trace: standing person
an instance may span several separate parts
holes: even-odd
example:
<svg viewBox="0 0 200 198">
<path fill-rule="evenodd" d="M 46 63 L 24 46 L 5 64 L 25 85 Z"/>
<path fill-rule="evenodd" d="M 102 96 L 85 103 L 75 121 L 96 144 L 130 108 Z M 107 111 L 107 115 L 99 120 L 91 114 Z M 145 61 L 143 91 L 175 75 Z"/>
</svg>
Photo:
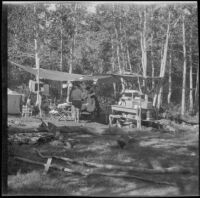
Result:
<svg viewBox="0 0 200 198">
<path fill-rule="evenodd" d="M 79 87 L 78 85 L 74 85 L 74 89 L 72 90 L 71 95 L 72 107 L 73 109 L 75 122 L 79 122 L 80 115 L 80 111 L 82 104 L 82 92 Z"/>
<path fill-rule="evenodd" d="M 27 107 L 31 107 L 31 94 L 30 92 L 27 98 L 26 105 Z"/>
<path fill-rule="evenodd" d="M 100 112 L 101 110 L 99 102 L 96 95 L 94 94 L 90 97 L 93 98 L 94 98 L 95 104 L 96 113 L 97 113 L 96 115 L 99 119 L 100 115 Z"/>
<path fill-rule="evenodd" d="M 48 96 L 45 96 L 45 94 L 42 98 L 42 103 L 41 108 L 42 110 L 45 114 L 47 116 L 49 112 L 50 108 L 49 107 L 49 103 Z"/>
<path fill-rule="evenodd" d="M 86 103 L 82 104 L 81 110 L 85 110 L 89 112 L 93 112 L 95 109 L 95 105 L 94 92 L 91 90 L 88 91 L 88 92 Z"/>
</svg>

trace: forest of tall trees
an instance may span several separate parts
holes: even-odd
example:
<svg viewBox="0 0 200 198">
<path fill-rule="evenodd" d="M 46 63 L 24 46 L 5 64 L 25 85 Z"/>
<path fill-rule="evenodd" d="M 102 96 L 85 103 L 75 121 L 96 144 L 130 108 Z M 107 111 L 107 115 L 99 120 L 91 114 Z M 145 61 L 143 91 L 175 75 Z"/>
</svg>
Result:
<svg viewBox="0 0 200 198">
<path fill-rule="evenodd" d="M 197 3 L 157 3 L 148 5 L 117 3 L 107 3 L 97 4 L 96 11 L 91 12 L 88 8 L 92 2 L 66 2 L 53 4 L 48 3 L 8 5 L 8 59 L 14 62 L 25 66 L 40 67 L 46 69 L 57 70 L 72 73 L 86 74 L 137 73 L 145 77 L 149 76 L 154 77 L 151 81 L 140 81 L 147 91 L 159 89 L 153 93 L 154 103 L 158 108 L 164 105 L 180 105 L 182 115 L 189 111 L 194 113 L 198 112 L 199 86 L 199 57 L 198 34 Z M 32 78 L 31 74 L 14 67 L 8 61 L 8 87 L 14 87 L 23 83 L 27 84 L 30 78 Z M 59 87 L 61 83 L 51 81 L 52 87 Z M 155 77 L 161 77 L 161 82 Z"/>
</svg>

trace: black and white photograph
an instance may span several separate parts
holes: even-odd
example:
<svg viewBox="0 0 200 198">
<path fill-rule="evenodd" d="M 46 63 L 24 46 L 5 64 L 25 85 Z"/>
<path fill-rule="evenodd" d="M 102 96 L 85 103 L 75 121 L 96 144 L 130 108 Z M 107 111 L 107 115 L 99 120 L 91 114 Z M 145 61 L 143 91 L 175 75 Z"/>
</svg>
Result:
<svg viewBox="0 0 200 198">
<path fill-rule="evenodd" d="M 2 196 L 32 196 L 135 197 L 162 197 L 199 196 L 199 48 L 198 1 L 15 1 L 3 1 L 2 6 L 1 56 L 2 62 L 2 169 Z"/>
</svg>

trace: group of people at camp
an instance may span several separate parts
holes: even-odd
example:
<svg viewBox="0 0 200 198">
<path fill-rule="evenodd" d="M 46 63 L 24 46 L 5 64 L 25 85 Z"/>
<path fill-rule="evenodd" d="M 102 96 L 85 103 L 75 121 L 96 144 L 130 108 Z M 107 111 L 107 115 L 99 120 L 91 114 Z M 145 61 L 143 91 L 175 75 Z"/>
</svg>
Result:
<svg viewBox="0 0 200 198">
<path fill-rule="evenodd" d="M 70 95 L 69 101 L 71 102 L 72 106 L 72 114 L 74 118 L 75 122 L 79 122 L 80 114 L 83 111 L 92 112 L 96 111 L 95 110 L 98 106 L 98 101 L 92 88 L 90 87 L 85 87 L 87 86 L 83 83 L 79 84 L 74 84 L 71 90 Z M 35 98 L 33 98 L 33 95 L 36 97 L 36 95 L 35 94 L 31 94 L 31 92 L 27 98 L 26 103 L 26 105 L 29 107 L 36 107 L 32 109 L 36 109 L 38 111 L 35 113 L 39 113 L 42 117 L 41 112 L 48 112 L 49 106 L 48 98 L 41 93 L 40 91 L 38 100 Z M 37 102 L 34 104 L 33 100 Z"/>
</svg>

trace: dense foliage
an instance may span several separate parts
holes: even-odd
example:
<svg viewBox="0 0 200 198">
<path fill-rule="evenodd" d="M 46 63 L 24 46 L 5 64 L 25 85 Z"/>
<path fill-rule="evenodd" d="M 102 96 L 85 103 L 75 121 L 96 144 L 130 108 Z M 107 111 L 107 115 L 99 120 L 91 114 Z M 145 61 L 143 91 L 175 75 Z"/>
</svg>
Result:
<svg viewBox="0 0 200 198">
<path fill-rule="evenodd" d="M 82 2 L 69 2 L 65 3 L 47 4 L 40 3 L 33 6 L 33 4 L 13 5 L 8 5 L 8 59 L 20 64 L 35 67 L 35 60 L 34 41 L 35 31 L 37 31 L 38 36 L 40 63 L 41 68 L 64 71 L 69 72 L 85 74 L 99 74 L 133 72 L 149 76 L 160 76 L 162 58 L 164 53 L 168 26 L 169 26 L 169 39 L 167 48 L 166 63 L 166 68 L 164 72 L 163 91 L 163 104 L 167 103 L 167 96 L 169 93 L 169 76 L 172 80 L 171 89 L 170 103 L 180 104 L 183 74 L 183 31 L 185 32 L 186 60 L 186 102 L 189 97 L 191 88 L 190 81 L 190 67 L 192 67 L 192 92 L 194 103 L 197 103 L 198 81 L 199 54 L 198 43 L 197 7 L 196 3 L 166 4 L 151 4 L 147 5 L 131 4 L 98 4 L 96 7 L 96 12 L 89 12 L 88 7 L 90 3 Z M 28 80 L 34 77 L 24 71 L 20 70 L 8 63 L 8 86 L 12 88 L 23 83 L 28 84 Z M 59 82 L 50 81 L 51 87 L 58 91 L 60 84 Z M 112 94 L 112 86 L 105 86 L 105 92 Z M 154 82 L 150 82 L 149 87 L 152 88 Z M 182 27 L 184 17 L 185 31 Z M 168 71 L 171 63 L 171 73 Z"/>
</svg>

